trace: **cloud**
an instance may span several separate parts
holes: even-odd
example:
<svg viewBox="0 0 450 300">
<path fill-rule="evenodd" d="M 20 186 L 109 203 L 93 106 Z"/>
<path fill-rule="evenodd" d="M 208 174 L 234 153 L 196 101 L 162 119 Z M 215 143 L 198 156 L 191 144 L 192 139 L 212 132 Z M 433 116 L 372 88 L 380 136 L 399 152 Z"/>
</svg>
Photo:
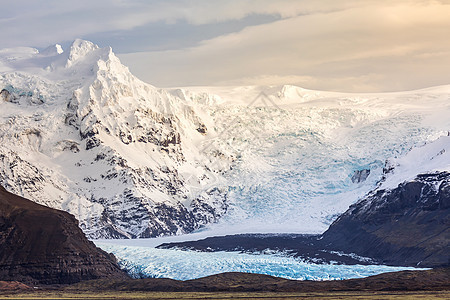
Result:
<svg viewBox="0 0 450 300">
<path fill-rule="evenodd" d="M 185 0 L 166 1 L 162 0 L 98 0 L 92 1 L 88 0 L 68 1 L 44 0 L 40 1 L 28 0 L 16 0 L 1 4 L 3 14 L 0 18 L 2 47 L 25 46 L 35 45 L 43 47 L 49 44 L 73 39 L 91 34 L 121 30 L 126 31 L 152 23 L 161 22 L 169 24 L 180 22 L 186 22 L 193 25 L 199 25 L 226 22 L 232 20 L 239 20 L 251 15 L 275 15 L 285 18 L 294 16 L 299 14 L 326 11 L 337 7 L 333 1 L 327 0 L 321 5 L 314 4 L 316 1 L 306 1 L 300 5 L 297 0 L 233 0 L 221 1 L 199 0 L 195 1 Z"/>
<path fill-rule="evenodd" d="M 450 36 L 450 6 L 447 2 L 427 1 L 402 1 L 385 3 L 367 1 L 365 5 L 349 5 L 344 8 L 325 12 L 294 16 L 271 23 L 248 27 L 238 32 L 210 39 L 195 47 L 178 50 L 128 54 L 120 56 L 131 69 L 145 80 L 160 86 L 187 85 L 210 85 L 230 83 L 239 84 L 267 84 L 270 78 L 290 78 L 289 83 L 298 83 L 308 88 L 340 90 L 344 91 L 381 90 L 396 90 L 417 88 L 433 85 L 450 83 L 450 72 L 448 68 L 450 64 L 450 40 L 446 37 Z M 281 80 L 274 80 L 274 84 L 278 84 Z M 295 78 L 302 78 L 296 82 L 293 82 Z"/>
<path fill-rule="evenodd" d="M 200 0 L 100 0 L 79 0 L 75 1 L 61 0 L 17 0 L 13 1 L 0 1 L 2 12 L 0 19 L 2 47 L 27 46 L 37 46 L 44 47 L 51 43 L 65 41 L 98 33 L 116 31 L 129 31 L 149 24 L 161 22 L 168 24 L 187 23 L 193 26 L 222 23 L 237 20 L 241 20 L 249 16 L 260 15 L 268 15 L 288 18 L 300 15 L 321 13 L 354 7 L 371 0 L 360 1 L 354 0 L 339 1 L 331 0 L 316 1 L 312 0 L 226 0 L 222 1 Z"/>
<path fill-rule="evenodd" d="M 114 44 L 125 54 L 119 56 L 139 77 L 157 86 L 210 85 L 233 83 L 240 84 L 279 84 L 284 80 L 310 88 L 352 91 L 366 90 L 390 90 L 407 89 L 445 83 L 449 83 L 450 47 L 450 1 L 414 0 L 343 0 L 230 0 L 222 1 L 200 0 L 98 0 L 94 1 L 16 0 L 1 4 L 3 14 L 0 18 L 0 38 L 2 47 L 30 46 L 45 47 L 53 43 L 69 41 L 79 37 L 99 40 L 103 46 Z M 170 35 L 171 30 L 181 32 L 170 37 L 164 36 L 164 32 Z M 133 53 L 144 49 L 153 51 Z M 150 35 L 148 28 L 155 28 Z"/>
</svg>

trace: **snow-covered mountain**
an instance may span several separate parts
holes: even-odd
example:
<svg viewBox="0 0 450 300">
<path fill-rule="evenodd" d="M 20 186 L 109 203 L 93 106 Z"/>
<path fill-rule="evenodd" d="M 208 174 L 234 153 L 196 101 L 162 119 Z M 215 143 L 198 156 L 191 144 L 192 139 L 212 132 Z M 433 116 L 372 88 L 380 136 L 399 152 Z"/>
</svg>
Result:
<svg viewBox="0 0 450 300">
<path fill-rule="evenodd" d="M 146 237 L 189 232 L 217 219 L 227 210 L 226 192 L 221 191 L 217 173 L 228 166 L 230 158 L 222 154 L 224 165 L 209 166 L 210 156 L 196 147 L 207 138 L 213 126 L 209 117 L 201 112 L 192 101 L 186 101 L 140 81 L 130 73 L 109 48 L 101 48 L 88 41 L 76 40 L 65 53 L 58 44 L 41 52 L 26 48 L 4 50 L 0 52 L 0 125 L 0 183 L 10 191 L 51 207 L 65 210 L 74 214 L 89 237 Z M 192 190 L 192 185 L 205 186 L 212 180 L 217 184 L 212 188 Z"/>
<path fill-rule="evenodd" d="M 337 216 L 379 184 L 384 175 L 383 171 L 415 147 L 436 140 L 450 130 L 450 86 L 401 93 L 353 94 L 313 91 L 293 86 L 205 87 L 169 89 L 158 89 L 135 78 L 109 48 L 101 48 L 87 41 L 77 40 L 65 52 L 58 44 L 41 51 L 32 48 L 0 49 L 0 183 L 10 191 L 54 208 L 64 209 L 74 214 L 89 237 L 148 237 L 188 233 L 208 224 L 217 232 L 323 232 Z"/>
</svg>

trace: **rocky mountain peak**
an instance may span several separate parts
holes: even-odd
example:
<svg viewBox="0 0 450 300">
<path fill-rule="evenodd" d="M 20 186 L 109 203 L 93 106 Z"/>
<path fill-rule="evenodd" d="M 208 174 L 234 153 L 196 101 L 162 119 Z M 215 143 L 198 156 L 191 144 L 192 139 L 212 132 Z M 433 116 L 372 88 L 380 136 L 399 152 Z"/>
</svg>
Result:
<svg viewBox="0 0 450 300">
<path fill-rule="evenodd" d="M 217 179 L 216 170 L 206 166 L 208 155 L 200 151 L 199 146 L 207 137 L 209 120 L 207 114 L 202 114 L 190 103 L 166 91 L 158 89 L 141 81 L 131 74 L 109 48 L 100 48 L 89 41 L 75 40 L 68 51 L 52 56 L 35 56 L 22 63 L 28 67 L 19 72 L 0 74 L 0 95 L 5 108 L 0 114 L 9 125 L 0 127 L 0 139 L 10 141 L 7 146 L 0 147 L 0 181 L 12 192 L 35 199 L 40 203 L 73 213 L 80 221 L 80 225 L 90 237 L 146 237 L 189 232 L 209 222 L 214 222 L 226 211 L 226 193 L 218 197 L 216 185 L 192 193 L 188 181 L 197 184 Z M 52 167 L 46 165 L 51 161 Z"/>
</svg>

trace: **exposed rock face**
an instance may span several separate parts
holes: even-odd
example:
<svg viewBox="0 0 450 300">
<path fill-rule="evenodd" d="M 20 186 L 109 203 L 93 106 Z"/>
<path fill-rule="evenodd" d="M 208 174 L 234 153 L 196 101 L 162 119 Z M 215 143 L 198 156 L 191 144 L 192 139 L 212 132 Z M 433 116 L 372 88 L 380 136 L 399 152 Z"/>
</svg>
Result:
<svg viewBox="0 0 450 300">
<path fill-rule="evenodd" d="M 355 171 L 351 179 L 353 183 L 358 183 L 363 182 L 366 180 L 370 173 L 370 170 L 368 169 L 362 169 L 364 170 L 359 170 Z"/>
<path fill-rule="evenodd" d="M 9 91 L 5 89 L 2 89 L 0 92 L 0 99 L 2 99 L 2 100 L 7 102 L 11 102 L 12 98 L 12 97 Z"/>
<path fill-rule="evenodd" d="M 376 259 L 381 263 L 386 264 L 410 266 L 432 267 L 450 265 L 450 173 L 446 172 L 439 173 L 418 175 L 415 180 L 400 184 L 397 188 L 390 190 L 379 190 L 374 192 L 353 205 L 341 216 L 337 219 L 323 235 L 323 241 L 327 247 Z"/>
<path fill-rule="evenodd" d="M 35 284 L 68 284 L 90 279 L 105 278 L 126 279 L 127 275 L 118 267 L 114 256 L 103 251 L 90 242 L 78 226 L 77 220 L 69 213 L 49 208 L 10 193 L 0 186 L 0 280 L 17 280 L 23 282 Z"/>
</svg>

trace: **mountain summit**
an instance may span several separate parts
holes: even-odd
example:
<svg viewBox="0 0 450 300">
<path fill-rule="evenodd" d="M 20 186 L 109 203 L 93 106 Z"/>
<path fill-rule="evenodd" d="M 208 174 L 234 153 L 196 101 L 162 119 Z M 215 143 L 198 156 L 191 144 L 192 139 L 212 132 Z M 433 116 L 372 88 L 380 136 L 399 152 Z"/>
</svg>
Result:
<svg viewBox="0 0 450 300">
<path fill-rule="evenodd" d="M 0 128 L 0 182 L 9 191 L 35 200 L 41 204 L 70 212 L 80 220 L 80 225 L 90 238 L 122 238 L 151 237 L 189 232 L 217 219 L 226 211 L 226 194 L 219 191 L 219 185 L 209 189 L 191 191 L 189 182 L 205 186 L 211 181 L 217 181 L 219 169 L 213 169 L 206 166 L 210 158 L 198 148 L 199 142 L 206 139 L 210 130 L 210 120 L 199 112 L 191 103 L 145 83 L 134 77 L 109 48 L 100 48 L 89 41 L 75 40 L 68 50 L 63 51 L 58 44 L 41 52 L 28 48 L 0 52 L 0 70 L 15 70 L 0 73 L 0 116 L 2 120 Z"/>
</svg>

